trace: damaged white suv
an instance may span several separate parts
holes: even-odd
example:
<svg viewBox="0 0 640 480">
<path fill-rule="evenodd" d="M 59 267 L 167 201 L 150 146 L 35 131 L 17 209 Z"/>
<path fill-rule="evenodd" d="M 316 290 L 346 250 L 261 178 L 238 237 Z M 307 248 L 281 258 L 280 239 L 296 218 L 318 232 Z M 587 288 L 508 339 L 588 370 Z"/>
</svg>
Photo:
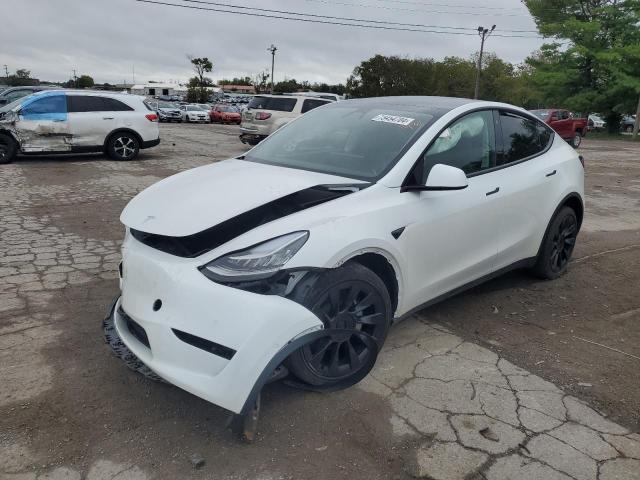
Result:
<svg viewBox="0 0 640 480">
<path fill-rule="evenodd" d="M 29 154 L 104 152 L 115 160 L 133 160 L 141 149 L 149 148 L 159 144 L 158 116 L 145 102 L 143 97 L 112 92 L 69 90 L 48 90 L 18 99 L 0 109 L 0 163 L 10 163 L 18 153 Z"/>
<path fill-rule="evenodd" d="M 289 123 L 241 157 L 207 165 L 166 178 L 137 195 L 120 216 L 127 233 L 122 247 L 121 296 L 113 303 L 104 326 L 109 344 L 131 368 L 163 379 L 235 413 L 251 412 L 262 384 L 291 372 L 292 381 L 306 389 L 333 390 L 355 384 L 371 370 L 391 324 L 434 302 L 514 268 L 528 267 L 543 278 L 553 279 L 566 272 L 583 216 L 584 170 L 579 154 L 547 126 L 526 110 L 500 103 L 436 97 L 390 97 L 342 101 L 312 110 Z"/>
</svg>

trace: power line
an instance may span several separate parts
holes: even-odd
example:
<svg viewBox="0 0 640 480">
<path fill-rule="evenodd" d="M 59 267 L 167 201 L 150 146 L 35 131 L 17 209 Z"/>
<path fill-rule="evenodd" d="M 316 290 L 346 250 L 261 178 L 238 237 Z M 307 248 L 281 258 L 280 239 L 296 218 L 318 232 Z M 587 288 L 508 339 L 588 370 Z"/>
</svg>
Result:
<svg viewBox="0 0 640 480">
<path fill-rule="evenodd" d="M 310 17 L 344 21 L 372 23 L 377 24 L 396 25 L 400 26 L 426 28 L 430 28 L 449 29 L 465 31 L 476 30 L 475 28 L 459 27 L 455 27 L 436 25 L 415 24 L 387 21 L 372 20 L 346 17 L 332 16 L 327 15 L 303 13 L 244 6 L 239 5 L 202 0 L 182 0 L 183 2 L 201 4 L 212 5 L 222 7 L 227 7 L 236 9 L 249 10 L 272 13 Z M 537 33 L 537 31 L 515 30 L 503 30 L 508 32 L 531 33 Z"/>
<path fill-rule="evenodd" d="M 374 8 L 379 9 L 417 13 L 444 14 L 452 14 L 478 17 L 476 16 L 486 15 L 512 17 L 522 17 L 531 18 L 531 14 L 520 13 L 516 14 L 489 12 L 485 13 L 479 12 L 474 13 L 472 12 L 457 12 L 437 10 L 431 10 L 411 8 L 404 8 L 381 5 L 375 5 L 359 3 L 348 3 L 339 1 L 323 0 L 305 0 L 305 1 L 332 5 L 336 5 L 352 7 Z"/>
<path fill-rule="evenodd" d="M 503 11 L 508 10 L 513 10 L 515 11 L 522 10 L 518 7 L 511 7 L 507 8 L 503 7 L 497 7 L 477 5 L 470 5 L 452 4 L 444 3 L 422 2 L 406 0 L 376 0 L 382 2 L 423 6 L 431 7 L 429 6 L 446 7 L 459 8 L 476 9 L 499 10 Z"/>
<path fill-rule="evenodd" d="M 370 25 L 359 23 L 351 23 L 309 18 L 298 18 L 279 15 L 273 15 L 262 13 L 239 11 L 191 5 L 184 5 L 165 2 L 154 0 L 134 0 L 137 2 L 151 4 L 206 11 L 210 11 L 240 15 L 266 18 L 270 18 L 310 23 L 336 25 L 394 31 L 405 31 L 423 33 L 443 34 L 454 35 L 474 36 L 477 34 L 457 31 L 447 31 L 397 27 L 378 25 Z M 499 34 L 498 36 L 512 38 L 542 38 L 538 36 L 514 35 L 505 35 Z"/>
</svg>

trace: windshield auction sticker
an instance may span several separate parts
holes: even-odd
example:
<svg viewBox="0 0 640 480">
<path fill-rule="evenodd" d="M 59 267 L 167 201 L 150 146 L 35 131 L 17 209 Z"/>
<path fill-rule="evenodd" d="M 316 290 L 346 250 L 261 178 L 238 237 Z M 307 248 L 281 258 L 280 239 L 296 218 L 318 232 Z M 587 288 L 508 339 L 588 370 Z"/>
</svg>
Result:
<svg viewBox="0 0 640 480">
<path fill-rule="evenodd" d="M 372 117 L 372 121 L 382 122 L 395 124 L 399 125 L 406 126 L 410 125 L 415 119 L 406 117 L 391 115 L 384 114 L 380 114 L 373 118 Z"/>
</svg>

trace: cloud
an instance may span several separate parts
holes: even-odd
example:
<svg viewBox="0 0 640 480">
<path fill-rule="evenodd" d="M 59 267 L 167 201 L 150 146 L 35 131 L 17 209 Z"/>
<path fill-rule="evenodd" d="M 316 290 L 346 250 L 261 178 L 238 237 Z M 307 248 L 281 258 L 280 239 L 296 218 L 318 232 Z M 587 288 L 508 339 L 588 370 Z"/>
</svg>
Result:
<svg viewBox="0 0 640 480">
<path fill-rule="evenodd" d="M 270 69 L 271 57 L 267 49 L 273 42 L 278 48 L 276 56 L 276 81 L 288 78 L 313 81 L 344 82 L 356 65 L 376 54 L 421 57 L 470 56 L 480 47 L 477 35 L 466 36 L 380 30 L 270 19 L 141 3 L 130 0 L 55 0 L 22 0 L 11 4 L 11 22 L 5 22 L 0 32 L 0 64 L 7 64 L 11 72 L 21 67 L 31 70 L 33 77 L 54 81 L 68 80 L 74 68 L 78 74 L 89 74 L 98 82 L 118 83 L 132 80 L 134 68 L 136 81 L 186 81 L 192 74 L 186 55 L 206 56 L 214 61 L 213 79 L 251 75 L 265 69 Z M 479 25 L 498 25 L 496 33 L 506 30 L 535 30 L 535 25 L 523 5 L 512 0 L 494 0 L 479 7 L 476 0 L 456 0 L 454 5 L 444 6 L 446 2 L 434 0 L 218 0 L 224 3 L 287 11 L 405 23 L 475 28 Z M 538 38 L 507 38 L 495 36 L 487 41 L 487 50 L 509 61 L 518 63 L 542 44 Z M 180 0 L 161 0 L 188 5 L 198 5 Z"/>
</svg>

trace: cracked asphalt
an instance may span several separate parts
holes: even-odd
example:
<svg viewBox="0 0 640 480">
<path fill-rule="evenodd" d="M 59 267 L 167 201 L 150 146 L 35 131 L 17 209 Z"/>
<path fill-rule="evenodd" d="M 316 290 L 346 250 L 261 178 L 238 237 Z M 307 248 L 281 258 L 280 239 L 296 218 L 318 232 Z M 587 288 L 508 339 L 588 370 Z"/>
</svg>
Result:
<svg viewBox="0 0 640 480">
<path fill-rule="evenodd" d="M 590 480 L 640 480 L 640 303 L 640 144 L 586 140 L 581 149 L 587 160 L 587 215 L 568 274 L 553 282 L 541 282 L 522 272 L 512 273 L 423 311 L 394 327 L 371 375 L 353 389 L 329 394 L 308 393 L 278 383 L 265 389 L 258 438 L 253 445 L 241 445 L 225 427 L 228 413 L 179 389 L 140 377 L 121 364 L 103 344 L 100 325 L 110 300 L 117 294 L 117 266 L 123 229 L 117 218 L 128 200 L 145 187 L 175 172 L 239 154 L 244 150 L 237 138 L 237 126 L 162 125 L 162 145 L 142 153 L 138 161 L 120 164 L 98 155 L 20 158 L 15 164 L 0 166 L 0 480 L 206 479 L 389 479 L 426 478 L 436 480 Z M 196 468 L 191 457 L 202 457 L 204 465 Z"/>
</svg>

